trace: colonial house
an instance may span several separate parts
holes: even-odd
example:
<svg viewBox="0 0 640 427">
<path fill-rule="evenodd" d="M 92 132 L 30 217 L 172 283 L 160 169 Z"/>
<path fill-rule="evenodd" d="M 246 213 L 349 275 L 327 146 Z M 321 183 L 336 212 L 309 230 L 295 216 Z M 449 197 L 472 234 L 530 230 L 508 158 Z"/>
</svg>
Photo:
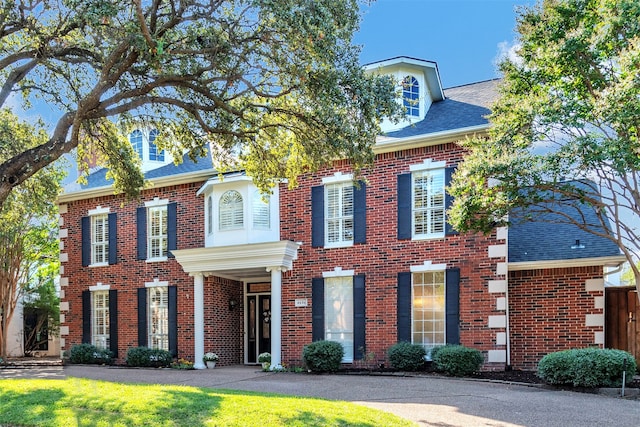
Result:
<svg viewBox="0 0 640 427">
<path fill-rule="evenodd" d="M 339 341 L 345 349 L 344 364 L 354 364 L 365 357 L 384 364 L 388 347 L 402 340 L 430 347 L 454 342 L 483 351 L 486 369 L 535 369 L 538 360 L 548 352 L 568 348 L 604 345 L 604 266 L 622 262 L 618 249 L 603 239 L 532 223 L 497 229 L 490 235 L 456 232 L 447 224 L 446 212 L 451 200 L 445 189 L 465 150 L 456 143 L 469 136 L 483 134 L 490 127 L 486 118 L 498 81 L 485 81 L 443 90 L 435 62 L 400 57 L 364 66 L 369 72 L 391 74 L 404 83 L 401 89 L 408 119 L 398 124 L 383 123 L 384 135 L 375 143 L 375 164 L 355 183 L 347 161 L 337 161 L 318 172 L 301 177 L 298 188 L 290 189 L 283 183 L 266 199 L 242 171 L 220 177 L 207 158 L 194 163 L 187 158 L 177 166 L 152 144 L 156 130 L 139 129 L 129 136 L 144 162 L 149 185 L 139 200 L 129 201 L 114 192 L 102 169 L 90 175 L 87 184 L 66 192 L 59 198 L 62 273 L 61 334 L 63 351 L 85 341 L 112 350 L 121 364 L 129 347 L 144 346 L 166 349 L 203 367 L 203 352 L 218 352 L 221 365 L 257 363 L 258 354 L 269 350 L 273 364 L 300 365 L 303 346 L 319 339 Z"/>
</svg>

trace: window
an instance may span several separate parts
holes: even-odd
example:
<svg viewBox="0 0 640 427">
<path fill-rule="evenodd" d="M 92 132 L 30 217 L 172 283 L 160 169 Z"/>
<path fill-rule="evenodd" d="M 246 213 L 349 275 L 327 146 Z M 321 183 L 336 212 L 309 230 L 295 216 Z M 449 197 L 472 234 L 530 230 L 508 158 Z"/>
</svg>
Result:
<svg viewBox="0 0 640 427">
<path fill-rule="evenodd" d="M 92 314 L 91 312 L 92 325 L 91 336 L 92 344 L 101 349 L 110 349 L 110 343 L 109 291 L 105 290 L 106 291 L 99 291 L 91 292 L 92 306 Z"/>
<path fill-rule="evenodd" d="M 270 227 L 270 200 L 268 195 L 264 195 L 258 190 L 256 190 L 253 195 L 252 205 L 253 227 L 255 229 L 261 229 L 268 230 Z"/>
<path fill-rule="evenodd" d="M 167 227 L 167 205 L 162 206 L 152 207 L 148 208 L 148 251 L 149 249 L 148 259 L 163 258 L 167 256 L 167 242 L 168 238 Z"/>
<path fill-rule="evenodd" d="M 224 192 L 220 199 L 219 218 L 219 226 L 220 230 L 228 230 L 242 228 L 244 225 L 243 211 L 244 209 L 242 196 L 238 191 L 232 190 Z"/>
<path fill-rule="evenodd" d="M 405 108 L 406 114 L 410 116 L 417 117 L 419 116 L 419 83 L 415 78 L 411 76 L 407 76 L 403 81 L 402 88 L 403 105 Z"/>
<path fill-rule="evenodd" d="M 155 140 L 158 134 L 157 129 L 154 129 L 149 132 L 149 139 L 148 143 L 149 151 L 149 160 L 154 161 L 159 161 L 164 162 L 165 158 L 165 154 L 164 150 L 157 151 L 159 150 L 155 143 Z"/>
<path fill-rule="evenodd" d="M 210 194 L 207 198 L 207 228 L 208 234 L 212 234 L 213 232 L 213 198 Z"/>
<path fill-rule="evenodd" d="M 350 182 L 346 183 L 329 184 L 325 186 L 325 195 L 326 199 L 325 204 L 326 208 L 325 219 L 326 223 L 325 228 L 325 241 L 327 246 L 344 243 L 352 243 L 354 238 L 354 214 L 353 191 L 353 186 Z"/>
<path fill-rule="evenodd" d="M 428 353 L 433 347 L 446 344 L 446 326 L 445 317 L 446 313 L 445 300 L 445 271 L 428 271 L 412 273 L 412 343 L 422 345 Z"/>
<path fill-rule="evenodd" d="M 143 136 L 141 131 L 139 130 L 134 130 L 130 135 L 130 142 L 134 150 L 138 155 L 142 160 L 143 158 Z"/>
<path fill-rule="evenodd" d="M 109 223 L 107 214 L 91 215 L 91 264 L 98 265 L 107 264 L 109 259 Z"/>
<path fill-rule="evenodd" d="M 435 169 L 430 170 L 418 171 L 412 174 L 412 225 L 414 237 L 435 237 L 444 236 L 445 230 L 445 184 L 444 169 Z"/>
<path fill-rule="evenodd" d="M 162 286 L 158 286 L 148 288 L 148 339 L 149 347 L 155 349 L 169 350 L 169 314 L 168 287 Z"/>
<path fill-rule="evenodd" d="M 325 279 L 324 284 L 324 305 L 325 309 L 324 318 L 324 323 L 325 339 L 341 343 L 344 349 L 344 355 L 343 362 L 352 362 L 354 357 L 354 319 L 353 276 L 343 276 L 341 277 L 330 277 Z"/>
</svg>

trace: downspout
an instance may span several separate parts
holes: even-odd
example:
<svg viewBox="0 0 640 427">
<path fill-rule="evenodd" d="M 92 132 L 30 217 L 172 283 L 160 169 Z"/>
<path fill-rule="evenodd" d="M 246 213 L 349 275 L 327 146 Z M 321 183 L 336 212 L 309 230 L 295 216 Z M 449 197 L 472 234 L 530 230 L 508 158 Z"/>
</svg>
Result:
<svg viewBox="0 0 640 427">
<path fill-rule="evenodd" d="M 511 370 L 511 359 L 510 354 L 511 350 L 510 339 L 510 321 L 509 308 L 510 304 L 509 299 L 509 270 L 508 266 L 509 260 L 509 227 L 507 227 L 506 232 L 505 245 L 506 243 L 505 270 L 505 282 L 506 324 L 506 363 L 505 370 Z"/>
</svg>

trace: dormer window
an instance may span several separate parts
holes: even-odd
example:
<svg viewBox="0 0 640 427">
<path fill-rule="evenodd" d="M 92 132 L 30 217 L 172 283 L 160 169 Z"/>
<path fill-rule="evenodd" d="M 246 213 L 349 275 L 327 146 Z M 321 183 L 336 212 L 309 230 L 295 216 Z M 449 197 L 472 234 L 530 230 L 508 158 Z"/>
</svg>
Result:
<svg viewBox="0 0 640 427">
<path fill-rule="evenodd" d="M 134 130 L 130 135 L 130 142 L 134 150 L 142 160 L 143 157 L 143 136 L 141 131 L 139 130 Z"/>
<path fill-rule="evenodd" d="M 240 193 L 234 190 L 224 192 L 220 199 L 219 216 L 219 226 L 220 230 L 227 230 L 243 228 L 244 224 L 244 218 L 243 211 L 244 213 L 243 199 Z"/>
<path fill-rule="evenodd" d="M 149 139 L 148 143 L 149 151 L 149 161 L 159 161 L 164 162 L 165 158 L 165 153 L 163 149 L 159 152 L 158 148 L 154 142 L 158 134 L 157 129 L 154 129 L 149 132 Z"/>
<path fill-rule="evenodd" d="M 270 227 L 270 214 L 269 197 L 268 195 L 264 196 L 259 190 L 255 190 L 253 196 L 252 204 L 253 214 L 253 229 L 261 229 L 268 230 Z"/>
<path fill-rule="evenodd" d="M 155 129 L 140 128 L 132 131 L 129 135 L 129 140 L 134 150 L 142 162 L 142 169 L 145 171 L 153 169 L 168 163 L 165 150 L 161 150 L 156 146 L 155 142 L 159 134 L 159 130 Z"/>
<path fill-rule="evenodd" d="M 403 99 L 403 104 L 405 108 L 406 114 L 413 117 L 419 117 L 420 108 L 419 101 L 419 85 L 418 81 L 415 77 L 411 76 L 406 76 L 403 81 L 402 87 L 403 87 L 402 95 Z"/>
</svg>

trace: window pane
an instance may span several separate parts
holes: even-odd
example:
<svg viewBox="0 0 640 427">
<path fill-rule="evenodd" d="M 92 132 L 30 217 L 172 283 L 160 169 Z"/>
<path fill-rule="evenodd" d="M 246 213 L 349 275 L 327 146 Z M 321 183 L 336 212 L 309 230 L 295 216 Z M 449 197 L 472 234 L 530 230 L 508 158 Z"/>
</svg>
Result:
<svg viewBox="0 0 640 427">
<path fill-rule="evenodd" d="M 438 236 L 444 234 L 445 224 L 445 200 L 444 177 L 444 169 L 439 170 L 421 171 L 413 174 L 413 230 L 415 236 Z"/>
<path fill-rule="evenodd" d="M 134 130 L 130 135 L 130 142 L 134 150 L 138 155 L 142 160 L 143 158 L 143 145 L 142 132 L 139 130 Z"/>
<path fill-rule="evenodd" d="M 253 212 L 253 229 L 270 229 L 270 216 L 269 199 L 268 195 L 264 197 L 259 191 L 255 191 L 252 202 Z"/>
<path fill-rule="evenodd" d="M 110 330 L 109 325 L 109 295 L 108 291 L 95 291 L 91 293 L 92 301 L 92 344 L 101 349 L 108 349 L 110 344 L 109 339 Z"/>
<path fill-rule="evenodd" d="M 167 241 L 168 237 L 167 226 L 167 205 L 162 206 L 148 208 L 147 212 L 148 218 L 147 222 L 148 226 L 148 258 L 159 258 L 167 256 Z"/>
<path fill-rule="evenodd" d="M 148 305 L 147 310 L 148 314 L 149 342 L 150 347 L 156 349 L 168 350 L 168 287 L 152 287 L 148 289 Z"/>
<path fill-rule="evenodd" d="M 325 186 L 325 225 L 326 241 L 328 244 L 339 243 L 348 243 L 353 242 L 353 185 L 350 183 L 341 183 L 339 184 L 330 184 Z"/>
<path fill-rule="evenodd" d="M 340 342 L 344 349 L 344 362 L 349 362 L 353 361 L 353 348 L 354 344 L 353 337 L 353 277 L 325 278 L 325 339 Z"/>
<path fill-rule="evenodd" d="M 92 233 L 91 237 L 92 241 L 92 264 L 108 263 L 108 243 L 109 239 L 108 234 L 108 214 L 103 214 L 101 215 L 95 215 L 91 217 L 91 223 Z"/>
<path fill-rule="evenodd" d="M 241 194 L 233 189 L 224 193 L 220 198 L 219 217 L 219 229 L 224 230 L 241 228 L 244 226 L 243 213 L 244 209 L 243 200 Z"/>
<path fill-rule="evenodd" d="M 155 139 L 157 138 L 158 132 L 155 128 L 149 132 L 149 144 L 148 142 L 149 150 L 149 160 L 156 161 L 165 161 L 165 151 L 161 149 L 160 153 L 155 143 Z"/>
<path fill-rule="evenodd" d="M 407 76 L 403 81 L 402 88 L 403 106 L 405 107 L 405 111 L 407 115 L 416 117 L 419 116 L 419 83 L 415 78 L 411 76 Z"/>
<path fill-rule="evenodd" d="M 412 276 L 413 283 L 412 326 L 412 335 L 413 343 L 423 345 L 427 351 L 436 346 L 445 344 L 445 333 L 446 329 L 445 318 L 445 291 L 444 272 L 424 272 L 422 273 L 414 273 Z"/>
</svg>

